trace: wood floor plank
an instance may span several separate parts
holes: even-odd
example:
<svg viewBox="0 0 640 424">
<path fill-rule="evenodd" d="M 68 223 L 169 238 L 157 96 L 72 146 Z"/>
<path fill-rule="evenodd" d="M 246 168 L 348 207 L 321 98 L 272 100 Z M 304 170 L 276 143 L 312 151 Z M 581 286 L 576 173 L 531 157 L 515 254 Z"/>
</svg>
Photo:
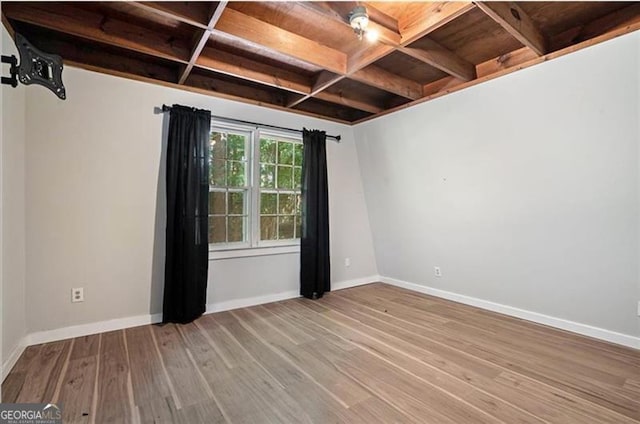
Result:
<svg viewBox="0 0 640 424">
<path fill-rule="evenodd" d="M 132 423 L 132 412 L 130 408 L 128 388 L 128 378 L 129 368 L 124 343 L 124 332 L 120 330 L 102 334 L 101 344 L 99 353 L 97 402 L 95 409 L 95 423 Z"/>
<path fill-rule="evenodd" d="M 20 393 L 23 389 L 29 369 L 32 368 L 32 364 L 39 359 L 39 358 L 43 345 L 37 345 L 33 346 L 28 346 L 20 357 L 11 371 L 2 384 L 2 402 L 9 403 L 16 403 Z"/>
<path fill-rule="evenodd" d="M 98 354 L 99 341 L 99 334 L 95 334 L 86 336 L 79 337 L 74 339 L 74 345 L 71 354 L 70 358 L 71 360 L 94 356 Z"/>
<path fill-rule="evenodd" d="M 164 374 L 161 360 L 157 353 L 152 335 L 150 326 L 143 326 L 126 329 L 125 332 L 129 361 L 131 368 L 131 373 L 133 394 L 136 405 L 144 405 L 152 400 L 163 399 L 171 396 L 171 392 Z"/>
<path fill-rule="evenodd" d="M 337 371 L 334 365 L 325 354 L 327 351 L 322 344 L 316 344 L 314 339 L 302 345 L 297 345 L 277 332 L 275 327 L 262 319 L 258 314 L 246 309 L 231 312 L 235 317 L 289 360 L 295 366 L 299 369 L 303 369 L 316 382 L 340 400 L 347 408 L 368 399 L 370 395 L 365 389 Z"/>
<path fill-rule="evenodd" d="M 90 422 L 93 399 L 93 390 L 95 383 L 97 360 L 97 348 L 94 356 L 86 356 L 79 358 L 70 360 L 65 376 L 64 376 L 58 401 L 63 404 L 63 422 L 83 424 Z"/>
<path fill-rule="evenodd" d="M 56 387 L 70 344 L 70 340 L 65 340 L 44 345 L 36 358 L 31 363 L 25 377 L 24 385 L 15 402 L 21 403 L 44 402 L 50 402 Z"/>
<path fill-rule="evenodd" d="M 185 349 L 184 344 L 175 324 L 164 324 L 162 325 L 152 325 L 152 331 L 154 336 L 163 362 L 180 403 L 177 405 L 179 409 L 186 406 L 206 401 L 208 400 L 205 386 L 199 375 L 194 368 Z"/>
<path fill-rule="evenodd" d="M 501 336 L 495 335 L 478 327 L 473 329 L 468 328 L 460 323 L 450 321 L 442 325 L 448 333 L 455 334 L 465 341 L 472 342 L 465 347 L 465 351 L 504 367 L 586 399 L 592 402 L 616 411 L 631 418 L 638 419 L 640 415 L 637 401 L 628 397 L 626 391 L 622 386 L 622 378 L 616 378 L 599 370 L 593 370 L 587 366 L 579 367 L 571 363 L 568 358 L 561 364 L 554 367 L 549 366 L 550 359 L 541 353 L 532 353 L 533 348 L 522 338 L 514 334 L 511 340 L 507 341 Z M 410 322 L 417 322 L 411 314 L 404 314 L 401 308 L 395 308 L 394 314 Z M 531 348 L 521 351 L 513 350 L 514 346 Z M 606 383 L 613 381 L 618 381 L 619 386 L 614 387 Z M 633 367 L 629 367 L 628 373 L 639 373 Z M 386 307 L 387 303 L 381 303 L 378 307 Z M 568 370 L 573 369 L 575 374 L 571 374 Z M 368 302 L 369 305 L 375 305 L 375 302 Z"/>
<path fill-rule="evenodd" d="M 4 402 L 35 402 L 56 400 L 62 404 L 65 423 L 148 423 L 213 424 L 275 423 L 315 424 L 334 423 L 363 424 L 381 423 L 490 424 L 640 424 L 640 351 L 380 283 L 327 293 L 321 300 L 295 299 L 204 316 L 190 324 L 139 327 L 28 347 L 2 384 Z"/>
</svg>

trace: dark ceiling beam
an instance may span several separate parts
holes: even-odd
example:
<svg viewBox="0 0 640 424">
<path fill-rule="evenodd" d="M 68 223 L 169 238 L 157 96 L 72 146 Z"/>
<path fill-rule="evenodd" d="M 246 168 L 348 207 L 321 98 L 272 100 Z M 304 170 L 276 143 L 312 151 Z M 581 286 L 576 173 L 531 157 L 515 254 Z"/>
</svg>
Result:
<svg viewBox="0 0 640 424">
<path fill-rule="evenodd" d="M 264 84 L 270 86 L 301 94 L 307 94 L 311 92 L 310 82 L 304 77 L 298 74 L 273 66 L 269 65 L 230 53 L 208 47 L 205 47 L 196 62 L 194 66 L 201 68 Z"/>
<path fill-rule="evenodd" d="M 335 50 L 317 42 L 280 28 L 232 9 L 226 8 L 216 26 L 217 30 L 248 41 L 265 46 L 268 49 L 274 50 L 289 56 L 340 74 L 345 73 L 347 58 L 345 53 Z"/>
<path fill-rule="evenodd" d="M 327 91 L 323 91 L 317 94 L 315 98 L 333 103 L 339 104 L 356 109 L 376 114 L 382 112 L 384 109 L 384 107 L 380 105 L 375 105 L 369 102 L 364 101 L 346 97 L 344 95 L 332 92 Z"/>
<path fill-rule="evenodd" d="M 176 2 L 162 1 L 158 2 L 144 1 L 131 1 L 129 4 L 145 12 L 155 14 L 203 29 L 207 29 L 207 20 L 208 16 L 204 16 L 193 8 L 200 5 L 195 2 Z"/>
<path fill-rule="evenodd" d="M 588 23 L 587 24 L 579 25 L 551 38 L 551 46 L 552 50 L 564 48 L 573 44 L 580 43 L 595 37 L 614 31 L 623 31 L 637 27 L 640 20 L 640 3 L 634 1 L 632 4 Z"/>
<path fill-rule="evenodd" d="M 499 1 L 495 2 L 476 2 L 477 7 L 506 30 L 510 34 L 524 45 L 530 48 L 541 56 L 548 52 L 548 43 L 546 37 L 540 30 L 535 23 L 523 9 L 514 2 L 506 2 Z"/>
<path fill-rule="evenodd" d="M 192 51 L 189 61 L 185 68 L 180 75 L 178 83 L 183 84 L 189 75 L 194 65 L 209 39 L 216 24 L 220 18 L 227 5 L 228 1 L 221 1 L 217 3 L 216 7 L 211 16 L 206 27 Z"/>
<path fill-rule="evenodd" d="M 55 52 L 62 57 L 65 64 L 71 63 L 75 65 L 79 63 L 102 69 L 109 69 L 113 71 L 169 82 L 175 82 L 175 78 L 177 63 L 173 66 L 165 65 L 142 59 L 119 54 L 96 45 L 90 41 L 75 42 L 41 34 L 29 34 L 29 41 L 40 50 Z"/>
<path fill-rule="evenodd" d="M 468 62 L 442 46 L 438 43 L 428 38 L 423 38 L 420 42 L 420 48 L 414 47 L 400 47 L 399 51 L 421 61 L 450 75 L 463 80 L 473 80 L 476 76 L 475 66 L 472 63 Z"/>
<path fill-rule="evenodd" d="M 422 97 L 422 86 L 417 82 L 399 76 L 374 65 L 371 65 L 354 73 L 349 78 L 364 83 L 394 94 L 414 100 Z"/>
<path fill-rule="evenodd" d="M 106 17 L 102 15 L 71 6 L 62 7 L 54 4 L 40 3 L 34 4 L 4 2 L 2 8 L 7 17 L 14 20 L 27 23 L 83 38 L 182 63 L 188 63 L 190 52 L 184 43 L 169 36 L 119 20 Z"/>
<path fill-rule="evenodd" d="M 192 73 L 187 80 L 185 84 L 194 87 L 204 89 L 208 91 L 230 95 L 243 98 L 247 98 L 262 103 L 272 105 L 284 106 L 286 99 L 286 93 L 274 92 L 268 89 L 264 89 L 257 87 L 250 86 L 239 81 L 232 81 L 216 78 L 215 76 Z"/>
</svg>

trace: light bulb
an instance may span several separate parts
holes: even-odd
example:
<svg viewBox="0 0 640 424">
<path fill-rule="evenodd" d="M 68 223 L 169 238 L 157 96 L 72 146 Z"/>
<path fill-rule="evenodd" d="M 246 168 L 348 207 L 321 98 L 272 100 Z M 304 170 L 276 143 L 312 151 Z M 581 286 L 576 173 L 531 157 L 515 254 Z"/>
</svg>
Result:
<svg viewBox="0 0 640 424">
<path fill-rule="evenodd" d="M 379 35 L 378 31 L 374 30 L 367 30 L 365 34 L 366 38 L 369 42 L 374 42 L 378 40 Z"/>
</svg>

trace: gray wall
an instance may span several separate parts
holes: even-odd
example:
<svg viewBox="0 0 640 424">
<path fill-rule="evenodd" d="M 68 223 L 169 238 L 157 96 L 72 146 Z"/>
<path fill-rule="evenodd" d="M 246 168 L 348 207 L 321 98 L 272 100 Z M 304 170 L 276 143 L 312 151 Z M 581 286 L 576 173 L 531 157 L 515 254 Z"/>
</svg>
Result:
<svg viewBox="0 0 640 424">
<path fill-rule="evenodd" d="M 637 306 L 639 295 L 639 128 L 640 34 L 635 33 L 355 127 L 355 134 L 379 271 L 384 276 L 402 280 L 627 334 L 640 336 Z M 434 277 L 434 266 L 441 266 L 443 277 Z"/>
<path fill-rule="evenodd" d="M 22 85 L 15 88 L 2 85 L 1 125 L 2 131 L 1 154 L 1 231 L 1 266 L 2 290 L 1 315 L 2 345 L 0 363 L 4 364 L 26 333 L 25 276 L 26 269 L 25 260 L 25 117 L 25 89 Z M 1 50 L 3 55 L 18 55 L 16 48 L 3 25 Z M 3 75 L 7 74 L 7 67 L 3 64 Z"/>
<path fill-rule="evenodd" d="M 316 128 L 343 135 L 343 143 L 328 142 L 332 261 L 332 282 L 339 282 L 365 278 L 377 272 L 353 135 L 350 127 L 325 121 L 66 67 L 63 75 L 69 99 L 62 102 L 50 93 L 37 88 L 27 89 L 27 183 L 26 187 L 28 330 L 33 332 L 98 321 L 160 312 L 164 269 L 165 188 L 161 157 L 163 116 L 154 114 L 154 107 L 176 103 L 211 109 L 213 114 L 290 127 Z M 210 261 L 208 302 L 213 304 L 298 290 L 298 254 Z M 85 287 L 85 302 L 71 304 L 70 292 L 71 287 Z M 350 268 L 343 265 L 347 255 L 353 261 Z"/>
</svg>

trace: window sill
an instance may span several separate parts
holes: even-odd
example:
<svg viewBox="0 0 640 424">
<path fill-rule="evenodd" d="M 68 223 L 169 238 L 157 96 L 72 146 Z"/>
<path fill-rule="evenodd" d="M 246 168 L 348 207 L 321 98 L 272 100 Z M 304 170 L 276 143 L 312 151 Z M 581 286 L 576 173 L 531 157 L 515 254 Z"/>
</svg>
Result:
<svg viewBox="0 0 640 424">
<path fill-rule="evenodd" d="M 245 248 L 221 250 L 209 250 L 209 260 L 216 260 L 237 258 L 272 255 L 300 253 L 300 247 L 299 243 L 294 245 L 276 246 L 249 248 Z"/>
</svg>

